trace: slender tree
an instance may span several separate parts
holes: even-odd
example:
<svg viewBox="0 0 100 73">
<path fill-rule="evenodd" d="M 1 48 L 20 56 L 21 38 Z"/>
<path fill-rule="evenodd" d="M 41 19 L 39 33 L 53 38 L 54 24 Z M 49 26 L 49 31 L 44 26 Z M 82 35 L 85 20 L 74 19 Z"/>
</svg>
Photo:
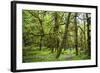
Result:
<svg viewBox="0 0 100 73">
<path fill-rule="evenodd" d="M 91 56 L 91 39 L 90 35 L 91 31 L 90 33 L 90 28 L 91 18 L 90 18 L 88 13 L 86 13 L 87 21 L 87 38 L 88 50 L 87 50 L 88 52 L 88 56 Z"/>
<path fill-rule="evenodd" d="M 83 14 L 83 17 L 84 21 L 83 19 L 84 25 L 84 49 L 86 49 L 86 42 L 87 44 L 86 39 L 86 31 L 85 33 L 86 29 L 86 28 L 85 24 L 86 26 L 85 14 Z"/>
<path fill-rule="evenodd" d="M 78 37 L 77 32 L 78 34 L 77 22 L 77 15 L 79 14 L 75 13 L 75 20 L 74 18 L 75 26 L 75 43 L 76 55 L 78 55 L 78 43 L 77 39 Z"/>
</svg>

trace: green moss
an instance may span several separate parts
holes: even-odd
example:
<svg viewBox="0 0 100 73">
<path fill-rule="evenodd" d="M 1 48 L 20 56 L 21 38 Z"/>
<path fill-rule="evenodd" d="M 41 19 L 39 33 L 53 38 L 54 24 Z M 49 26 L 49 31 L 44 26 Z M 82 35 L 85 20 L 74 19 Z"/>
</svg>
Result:
<svg viewBox="0 0 100 73">
<path fill-rule="evenodd" d="M 42 51 L 39 50 L 35 50 L 23 49 L 23 61 L 24 63 L 29 62 L 42 62 L 55 61 L 63 61 L 76 60 L 85 60 L 91 58 L 89 57 L 85 54 L 84 56 L 83 54 L 76 56 L 75 54 L 75 50 L 69 50 L 69 49 L 65 51 L 63 51 L 58 59 L 56 59 L 56 54 L 58 53 L 51 53 L 51 50 L 48 50 L 48 48 L 46 49 L 47 48 L 40 50 Z"/>
</svg>

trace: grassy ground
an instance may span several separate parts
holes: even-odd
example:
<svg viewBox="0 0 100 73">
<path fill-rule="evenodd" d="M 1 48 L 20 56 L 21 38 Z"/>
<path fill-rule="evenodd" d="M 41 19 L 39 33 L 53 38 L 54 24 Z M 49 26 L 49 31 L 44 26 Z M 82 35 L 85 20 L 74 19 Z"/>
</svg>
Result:
<svg viewBox="0 0 100 73">
<path fill-rule="evenodd" d="M 23 49 L 23 61 L 24 63 L 31 62 L 41 62 L 54 61 L 63 61 L 76 60 L 84 60 L 90 58 L 86 56 L 88 55 L 83 55 L 83 54 L 76 56 L 75 54 L 75 50 L 72 50 L 68 49 L 65 51 L 63 51 L 58 59 L 56 59 L 56 53 L 51 53 L 51 50 L 45 49 L 40 50 L 42 51 L 38 50 L 37 51 L 37 47 L 36 49 Z"/>
</svg>

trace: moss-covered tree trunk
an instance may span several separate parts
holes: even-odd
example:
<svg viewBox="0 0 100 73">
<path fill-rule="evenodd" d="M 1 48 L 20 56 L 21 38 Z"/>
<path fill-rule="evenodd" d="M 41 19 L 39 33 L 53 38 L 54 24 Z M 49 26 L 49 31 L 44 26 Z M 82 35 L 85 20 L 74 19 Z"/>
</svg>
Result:
<svg viewBox="0 0 100 73">
<path fill-rule="evenodd" d="M 52 52 L 58 50 L 59 44 L 59 37 L 58 39 L 59 33 L 59 17 L 57 16 L 59 16 L 57 12 L 55 12 L 53 13 L 54 25 L 53 31 L 54 33 L 54 43 L 55 45 L 53 49 L 52 48 Z"/>
<path fill-rule="evenodd" d="M 77 40 L 78 36 L 77 34 L 78 34 L 77 21 L 77 13 L 75 13 L 75 20 L 74 18 L 75 26 L 75 45 L 76 55 L 78 55 L 78 38 Z"/>
<path fill-rule="evenodd" d="M 62 48 L 65 47 L 67 42 L 66 43 L 68 29 L 68 26 L 70 22 L 70 18 L 71 14 L 69 11 L 68 16 L 66 20 L 65 29 L 65 30 L 62 41 L 57 53 L 56 58 L 60 58 L 59 57 L 62 51 Z"/>
<path fill-rule="evenodd" d="M 90 30 L 91 32 L 90 27 L 91 20 L 88 13 L 87 15 L 86 13 L 87 21 L 87 41 L 88 47 L 87 45 L 88 50 L 87 50 L 89 58 L 91 55 L 91 39 L 90 32 L 91 34 Z"/>
<path fill-rule="evenodd" d="M 84 50 L 86 50 L 86 42 L 87 44 L 86 37 L 86 28 L 85 24 L 86 26 L 85 15 L 83 15 L 84 23 Z"/>
</svg>

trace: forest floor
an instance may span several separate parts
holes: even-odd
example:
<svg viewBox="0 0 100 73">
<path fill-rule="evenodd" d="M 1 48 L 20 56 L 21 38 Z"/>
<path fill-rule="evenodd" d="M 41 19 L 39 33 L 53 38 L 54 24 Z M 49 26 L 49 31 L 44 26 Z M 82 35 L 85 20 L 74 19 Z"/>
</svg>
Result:
<svg viewBox="0 0 100 73">
<path fill-rule="evenodd" d="M 56 53 L 51 53 L 51 50 L 47 50 L 49 49 L 45 50 L 47 49 L 43 50 L 39 51 L 41 50 L 35 50 L 29 49 L 31 50 L 27 49 L 24 49 L 23 52 L 23 61 L 24 63 L 31 62 L 42 62 L 55 61 L 67 61 L 71 60 L 69 61 L 74 60 L 84 60 L 88 59 L 87 55 L 83 55 L 83 54 L 76 56 L 75 54 L 75 50 L 72 50 L 68 49 L 65 51 L 63 51 L 58 59 L 56 57 Z"/>
</svg>

